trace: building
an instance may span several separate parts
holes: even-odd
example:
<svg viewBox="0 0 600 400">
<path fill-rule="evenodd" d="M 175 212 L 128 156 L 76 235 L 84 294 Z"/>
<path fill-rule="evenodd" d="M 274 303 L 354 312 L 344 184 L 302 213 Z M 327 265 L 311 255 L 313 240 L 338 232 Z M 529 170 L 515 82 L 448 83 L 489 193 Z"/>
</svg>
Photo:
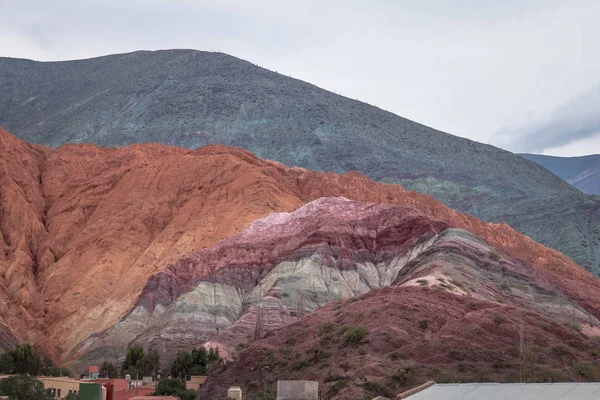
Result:
<svg viewBox="0 0 600 400">
<path fill-rule="evenodd" d="M 421 400 L 476 400 L 480 399 L 493 400 L 502 400 L 506 399 L 517 400 L 525 399 L 532 400 L 587 400 L 600 399 L 600 382 L 580 383 L 478 383 L 452 384 L 437 384 L 430 382 L 398 395 L 398 399 Z"/>
<path fill-rule="evenodd" d="M 137 396 L 130 399 L 131 400 L 179 400 L 178 398 L 171 396 Z"/>
<path fill-rule="evenodd" d="M 186 389 L 199 390 L 202 385 L 204 384 L 207 379 L 207 376 L 197 376 L 193 375 L 189 377 L 191 378 L 186 380 Z"/>
<path fill-rule="evenodd" d="M 80 381 L 72 378 L 66 377 L 40 377 L 38 378 L 43 384 L 45 389 L 49 389 L 54 397 L 58 399 L 66 397 L 70 393 L 79 394 L 80 390 Z"/>
<path fill-rule="evenodd" d="M 130 382 L 125 379 L 94 379 L 92 380 L 88 380 L 88 382 L 100 383 L 106 386 L 108 385 L 113 387 L 114 392 L 125 391 L 129 389 L 129 383 Z"/>
<path fill-rule="evenodd" d="M 107 390 L 102 384 L 96 383 L 85 382 L 81 382 L 79 389 L 79 400 L 107 400 Z"/>
<path fill-rule="evenodd" d="M 113 393 L 113 400 L 130 400 L 135 397 L 147 396 L 154 392 L 154 388 L 135 388 L 133 389 L 129 389 L 125 391 L 119 391 Z"/>
<path fill-rule="evenodd" d="M 91 365 L 93 366 L 89 366 L 88 375 L 88 379 L 99 379 L 99 366 Z"/>
</svg>

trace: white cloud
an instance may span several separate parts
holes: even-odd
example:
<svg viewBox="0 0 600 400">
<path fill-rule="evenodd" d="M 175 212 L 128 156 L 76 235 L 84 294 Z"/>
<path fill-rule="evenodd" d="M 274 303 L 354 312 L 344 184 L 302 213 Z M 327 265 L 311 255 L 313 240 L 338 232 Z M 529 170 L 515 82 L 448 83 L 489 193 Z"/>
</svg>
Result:
<svg viewBox="0 0 600 400">
<path fill-rule="evenodd" d="M 547 148 L 542 151 L 541 154 L 548 155 L 569 157 L 576 156 L 582 156 L 592 154 L 600 154 L 600 131 L 590 137 L 582 139 L 575 140 L 565 145 L 557 147 Z"/>
</svg>

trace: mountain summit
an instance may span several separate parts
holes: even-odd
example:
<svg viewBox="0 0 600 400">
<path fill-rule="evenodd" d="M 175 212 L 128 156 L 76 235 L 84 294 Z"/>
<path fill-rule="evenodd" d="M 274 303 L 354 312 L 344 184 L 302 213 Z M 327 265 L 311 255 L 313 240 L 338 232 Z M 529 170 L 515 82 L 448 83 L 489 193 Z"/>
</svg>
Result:
<svg viewBox="0 0 600 400">
<path fill-rule="evenodd" d="M 510 152 L 438 131 L 361 102 L 349 99 L 225 54 L 186 50 L 168 50 L 153 52 L 139 52 L 66 62 L 36 62 L 28 60 L 0 58 L 0 123 L 22 139 L 54 147 L 68 143 L 90 143 L 107 146 L 122 146 L 135 143 L 156 142 L 192 148 L 213 143 L 243 147 L 261 157 L 314 170 L 341 173 L 358 170 L 378 181 L 396 183 L 433 196 L 454 208 L 492 222 L 505 222 L 542 243 L 559 250 L 595 274 L 600 274 L 600 199 L 583 194 L 542 167 Z"/>
</svg>

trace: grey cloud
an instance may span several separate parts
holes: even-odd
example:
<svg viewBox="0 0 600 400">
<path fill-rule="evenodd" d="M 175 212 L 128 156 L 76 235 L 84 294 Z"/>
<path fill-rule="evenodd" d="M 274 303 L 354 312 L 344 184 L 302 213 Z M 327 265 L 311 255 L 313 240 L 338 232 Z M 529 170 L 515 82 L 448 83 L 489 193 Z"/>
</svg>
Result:
<svg viewBox="0 0 600 400">
<path fill-rule="evenodd" d="M 560 147 L 575 141 L 592 137 L 600 133 L 600 83 L 582 95 L 578 96 L 536 120 L 516 128 L 503 129 L 496 134 L 495 141 L 502 146 L 514 151 L 540 153 L 546 149 Z"/>
<path fill-rule="evenodd" d="M 589 87 L 598 77 L 600 58 L 595 38 L 600 37 L 600 27 L 596 17 L 600 12 L 600 3 L 583 0 L 422 0 L 330 0 L 279 1 L 199 0 L 0 0 L 0 55 L 46 60 L 62 60 L 141 50 L 180 48 L 221 51 L 350 97 L 361 100 L 438 129 L 483 142 L 500 143 L 494 134 L 501 127 L 523 121 L 524 115 L 550 109 Z M 502 142 L 519 151 L 512 136 Z M 505 135 L 520 135 L 522 130 L 506 130 Z"/>
</svg>

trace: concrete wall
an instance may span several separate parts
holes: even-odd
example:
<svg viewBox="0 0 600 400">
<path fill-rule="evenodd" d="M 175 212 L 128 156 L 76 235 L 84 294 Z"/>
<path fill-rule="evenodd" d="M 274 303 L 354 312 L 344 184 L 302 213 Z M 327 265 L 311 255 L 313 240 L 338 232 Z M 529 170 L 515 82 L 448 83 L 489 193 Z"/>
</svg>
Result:
<svg viewBox="0 0 600 400">
<path fill-rule="evenodd" d="M 277 400 L 319 400 L 318 382 L 314 381 L 277 381 Z"/>
<path fill-rule="evenodd" d="M 79 390 L 80 381 L 71 378 L 49 377 L 42 377 L 37 379 L 43 382 L 45 389 L 50 389 L 54 395 L 55 398 L 65 398 L 68 394 L 70 392 L 78 394 Z"/>
</svg>

